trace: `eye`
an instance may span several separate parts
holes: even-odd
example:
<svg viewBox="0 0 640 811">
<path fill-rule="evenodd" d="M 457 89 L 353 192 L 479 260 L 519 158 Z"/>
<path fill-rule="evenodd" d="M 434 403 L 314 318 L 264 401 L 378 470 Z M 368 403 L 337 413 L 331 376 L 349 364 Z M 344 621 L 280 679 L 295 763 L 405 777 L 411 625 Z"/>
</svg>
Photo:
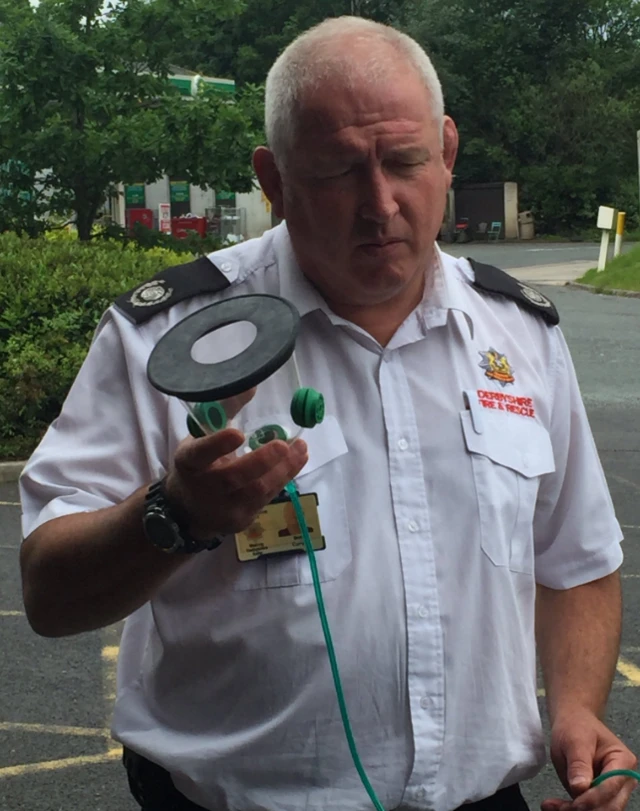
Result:
<svg viewBox="0 0 640 811">
<path fill-rule="evenodd" d="M 425 161 L 391 161 L 390 164 L 391 168 L 398 171 L 405 172 L 413 170 L 418 168 L 424 165 Z"/>
<path fill-rule="evenodd" d="M 350 174 L 353 168 L 352 166 L 333 170 L 324 175 L 324 179 L 333 179 L 338 178 L 345 177 Z"/>
</svg>

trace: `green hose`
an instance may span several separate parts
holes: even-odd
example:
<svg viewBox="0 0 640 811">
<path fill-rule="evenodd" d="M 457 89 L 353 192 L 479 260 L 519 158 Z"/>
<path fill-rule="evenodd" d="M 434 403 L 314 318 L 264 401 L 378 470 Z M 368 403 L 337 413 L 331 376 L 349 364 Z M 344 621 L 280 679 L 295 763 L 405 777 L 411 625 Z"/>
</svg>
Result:
<svg viewBox="0 0 640 811">
<path fill-rule="evenodd" d="M 591 787 L 596 787 L 606 780 L 613 777 L 620 776 L 630 777 L 640 781 L 640 773 L 631 770 L 623 769 L 618 770 L 612 770 L 602 774 L 591 782 Z"/>
<path fill-rule="evenodd" d="M 379 811 L 385 811 L 372 786 L 361 762 L 353 736 L 343 691 L 334 647 L 324 603 L 318 572 L 315 554 L 295 483 L 291 481 L 286 485 L 285 489 L 290 496 L 303 537 L 305 549 L 309 560 L 318 610 L 325 641 L 342 721 L 350 751 L 354 764 L 364 787 L 374 806 Z M 597 787 L 604 781 L 612 777 L 621 776 L 629 777 L 640 781 L 640 773 L 625 769 L 607 771 L 593 780 L 590 787 Z"/>
<path fill-rule="evenodd" d="M 357 750 L 349 719 L 332 638 L 323 599 L 315 556 L 311 540 L 295 483 L 291 480 L 285 488 L 291 499 L 303 537 L 306 552 L 309 560 L 318 610 L 323 631 L 342 721 L 350 751 L 354 764 L 364 787 L 375 808 L 379 811 L 385 811 L 373 788 L 363 767 Z"/>
</svg>

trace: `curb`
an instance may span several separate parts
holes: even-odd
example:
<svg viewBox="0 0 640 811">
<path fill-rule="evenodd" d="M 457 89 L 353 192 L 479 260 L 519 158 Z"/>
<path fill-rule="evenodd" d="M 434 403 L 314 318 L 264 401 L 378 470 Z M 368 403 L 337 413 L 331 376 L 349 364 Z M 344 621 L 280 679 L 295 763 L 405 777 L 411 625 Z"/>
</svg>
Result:
<svg viewBox="0 0 640 811">
<path fill-rule="evenodd" d="M 616 296 L 632 298 L 640 298 L 640 291 L 631 291 L 615 289 L 599 289 L 591 285 L 588 285 L 575 282 L 566 282 L 565 286 L 572 289 L 582 290 L 596 294 Z"/>
<path fill-rule="evenodd" d="M 5 483 L 16 482 L 26 463 L 23 461 L 18 461 L 14 462 L 4 462 L 0 463 L 0 483 Z"/>
</svg>

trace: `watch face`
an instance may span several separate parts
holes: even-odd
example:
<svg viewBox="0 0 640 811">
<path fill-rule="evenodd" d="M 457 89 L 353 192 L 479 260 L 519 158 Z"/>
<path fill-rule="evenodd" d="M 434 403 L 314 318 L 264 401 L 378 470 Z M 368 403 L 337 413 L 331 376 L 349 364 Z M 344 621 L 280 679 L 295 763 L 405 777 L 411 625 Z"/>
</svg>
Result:
<svg viewBox="0 0 640 811">
<path fill-rule="evenodd" d="M 149 512 L 144 518 L 144 526 L 146 535 L 153 544 L 161 549 L 169 551 L 179 548 L 181 539 L 176 525 L 166 516 L 160 513 Z"/>
</svg>

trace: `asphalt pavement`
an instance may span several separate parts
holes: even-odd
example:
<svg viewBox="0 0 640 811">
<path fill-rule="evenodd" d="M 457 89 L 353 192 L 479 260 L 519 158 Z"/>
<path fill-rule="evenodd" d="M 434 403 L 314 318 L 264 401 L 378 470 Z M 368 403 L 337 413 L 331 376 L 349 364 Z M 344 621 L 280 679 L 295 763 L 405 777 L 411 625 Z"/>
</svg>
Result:
<svg viewBox="0 0 640 811">
<path fill-rule="evenodd" d="M 108 737 L 118 639 L 118 627 L 62 640 L 42 640 L 32 633 L 23 614 L 18 569 L 20 534 L 16 484 L 3 484 L 0 493 L 0 811 L 134 811 L 137 807 L 128 795 L 118 751 Z M 619 518 L 625 533 L 623 579 L 625 599 L 625 617 L 621 655 L 610 702 L 609 720 L 612 727 L 635 751 L 640 753 L 640 665 L 640 405 L 638 397 L 640 377 L 640 300 L 608 297 L 551 286 L 542 290 L 557 302 Z M 545 797 L 557 794 L 561 789 L 550 767 L 525 788 L 532 810 Z M 477 258 L 507 267 L 505 253 Z M 640 789 L 630 808 L 640 809 Z"/>
<path fill-rule="evenodd" d="M 473 242 L 462 244 L 454 244 L 440 243 L 441 248 L 452 255 L 468 257 L 509 270 L 543 265 L 560 267 L 568 264 L 581 263 L 588 268 L 597 266 L 600 247 L 598 243 L 588 242 L 570 242 L 562 243 L 541 241 L 499 242 Z M 623 252 L 630 250 L 636 243 L 624 242 L 622 248 Z M 609 249 L 609 260 L 613 255 L 612 244 Z"/>
</svg>

